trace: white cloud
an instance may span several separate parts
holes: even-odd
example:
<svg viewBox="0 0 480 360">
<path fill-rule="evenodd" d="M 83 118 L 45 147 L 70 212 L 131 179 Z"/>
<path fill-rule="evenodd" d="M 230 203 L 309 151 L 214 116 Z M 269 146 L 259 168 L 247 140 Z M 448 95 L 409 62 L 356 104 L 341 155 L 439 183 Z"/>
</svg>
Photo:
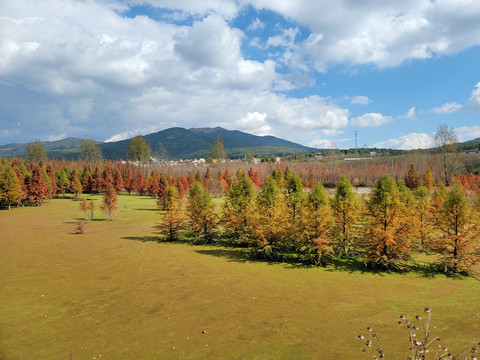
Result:
<svg viewBox="0 0 480 360">
<path fill-rule="evenodd" d="M 352 2 L 346 1 L 341 2 L 309 1 L 302 2 L 269 0 L 251 0 L 255 7 L 270 9 L 309 28 L 312 33 L 304 43 L 303 51 L 310 56 L 319 70 L 331 62 L 346 62 L 356 64 L 373 63 L 381 67 L 396 66 L 409 59 L 421 59 L 430 58 L 437 54 L 441 55 L 455 53 L 472 46 L 480 44 L 480 2 L 469 0 L 447 1 L 411 0 L 402 1 L 362 2 L 360 6 L 352 6 Z"/>
<path fill-rule="evenodd" d="M 266 123 L 267 113 L 249 112 L 247 115 L 235 121 L 235 128 L 245 131 L 252 134 L 261 136 L 268 135 L 272 135 L 272 130 L 270 126 Z"/>
<path fill-rule="evenodd" d="M 358 96 L 354 96 L 351 100 L 351 104 L 359 104 L 364 105 L 368 104 L 372 102 L 373 101 L 366 96 L 362 96 L 360 95 Z"/>
<path fill-rule="evenodd" d="M 258 17 L 245 29 L 248 31 L 252 31 L 261 30 L 265 28 L 265 23 L 263 23 Z"/>
<path fill-rule="evenodd" d="M 394 119 L 390 116 L 386 116 L 379 113 L 367 113 L 363 115 L 358 117 L 352 118 L 351 123 L 352 126 L 365 127 L 376 127 L 384 124 L 393 120 Z"/>
<path fill-rule="evenodd" d="M 406 135 L 384 141 L 374 143 L 372 146 L 374 147 L 381 148 L 404 149 L 404 150 L 423 149 L 430 148 L 434 146 L 434 142 L 433 138 L 429 135 L 424 133 L 411 133 Z"/>
<path fill-rule="evenodd" d="M 473 109 L 478 110 L 480 111 L 480 82 L 479 82 L 474 86 L 476 87 L 472 92 L 471 96 L 468 103 Z"/>
<path fill-rule="evenodd" d="M 472 140 L 478 138 L 480 138 L 480 128 L 479 124 L 474 126 L 468 127 L 461 127 L 455 128 L 455 133 L 458 135 L 459 141 L 465 141 Z"/>
<path fill-rule="evenodd" d="M 407 110 L 406 114 L 401 117 L 402 118 L 411 119 L 415 117 L 415 113 L 416 107 L 414 106 L 412 107 L 408 110 Z"/>
<path fill-rule="evenodd" d="M 437 107 L 431 109 L 430 112 L 436 114 L 447 114 L 451 113 L 456 112 L 462 109 L 463 107 L 462 105 L 455 102 L 448 102 L 450 103 L 446 103 L 441 106 Z"/>
<path fill-rule="evenodd" d="M 337 149 L 337 145 L 335 141 L 331 140 L 323 139 L 312 139 L 307 145 L 307 146 L 318 149 Z"/>
</svg>

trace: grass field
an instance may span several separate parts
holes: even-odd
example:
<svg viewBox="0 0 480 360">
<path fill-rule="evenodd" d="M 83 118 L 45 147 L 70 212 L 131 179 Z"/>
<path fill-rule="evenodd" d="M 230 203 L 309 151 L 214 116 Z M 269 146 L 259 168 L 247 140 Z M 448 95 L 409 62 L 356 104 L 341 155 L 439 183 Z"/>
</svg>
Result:
<svg viewBox="0 0 480 360">
<path fill-rule="evenodd" d="M 154 236 L 158 214 L 155 201 L 148 197 L 120 196 L 116 222 L 105 221 L 105 215 L 96 212 L 94 221 L 87 223 L 85 235 L 73 234 L 75 222 L 82 218 L 78 203 L 68 199 L 56 199 L 40 208 L 31 207 L 0 211 L 0 359 L 70 359 L 101 359 L 362 359 L 355 336 L 369 324 L 377 332 L 389 359 L 405 359 L 408 340 L 406 329 L 395 326 L 400 313 L 412 317 L 426 306 L 433 307 L 434 330 L 451 349 L 480 340 L 480 281 L 473 277 L 453 279 L 440 275 L 426 277 L 418 273 L 400 274 L 378 274 L 329 268 L 300 267 L 284 264 L 248 261 L 240 249 L 148 241 Z"/>
</svg>

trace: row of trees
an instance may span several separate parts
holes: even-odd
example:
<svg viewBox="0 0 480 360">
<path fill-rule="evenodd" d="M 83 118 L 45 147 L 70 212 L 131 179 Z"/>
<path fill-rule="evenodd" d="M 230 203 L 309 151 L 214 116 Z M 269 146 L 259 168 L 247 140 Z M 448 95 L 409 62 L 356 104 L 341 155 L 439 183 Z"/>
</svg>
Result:
<svg viewBox="0 0 480 360">
<path fill-rule="evenodd" d="M 167 241 L 179 238 L 184 227 L 202 242 L 212 242 L 220 229 L 234 244 L 252 246 L 257 255 L 273 259 L 282 259 L 293 257 L 303 261 L 324 265 L 334 257 L 359 257 L 372 266 L 390 269 L 401 267 L 415 252 L 424 251 L 437 255 L 436 264 L 446 271 L 471 271 L 480 259 L 480 244 L 478 237 L 480 230 L 480 191 L 469 193 L 458 183 L 449 189 L 440 186 L 432 192 L 420 182 L 414 191 L 410 190 L 403 181 L 395 182 L 389 175 L 381 176 L 369 198 L 359 198 L 354 191 L 350 182 L 343 176 L 333 196 L 329 197 L 321 183 L 316 183 L 310 191 L 306 192 L 298 175 L 288 171 L 283 174 L 275 170 L 266 180 L 257 194 L 249 175 L 238 172 L 228 189 L 220 214 L 216 212 L 207 189 L 199 182 L 194 183 L 187 196 L 185 210 L 175 187 L 167 187 L 160 228 Z"/>
</svg>

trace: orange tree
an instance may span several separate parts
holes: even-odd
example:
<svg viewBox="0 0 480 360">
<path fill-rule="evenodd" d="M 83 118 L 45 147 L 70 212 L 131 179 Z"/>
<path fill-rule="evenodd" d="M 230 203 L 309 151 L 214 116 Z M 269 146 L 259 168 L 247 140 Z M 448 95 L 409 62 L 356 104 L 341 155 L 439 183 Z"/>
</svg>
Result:
<svg viewBox="0 0 480 360">
<path fill-rule="evenodd" d="M 401 200 L 399 191 L 393 179 L 388 175 L 383 175 L 377 182 L 375 188 L 371 197 L 367 204 L 368 214 L 368 221 L 365 230 L 364 249 L 364 255 L 369 262 L 374 266 L 380 266 L 388 270 L 397 267 L 399 262 L 406 259 L 409 254 L 409 238 L 412 228 L 411 223 L 406 215 L 406 206 Z"/>
<path fill-rule="evenodd" d="M 110 183 L 108 183 L 105 190 L 102 206 L 102 210 L 107 213 L 110 221 L 113 220 L 113 212 L 118 209 L 117 202 L 117 194 L 115 191 L 114 186 Z"/>
<path fill-rule="evenodd" d="M 451 271 L 455 272 L 460 271 L 469 272 L 475 264 L 479 262 L 480 258 L 480 244 L 478 237 L 480 234 L 480 224 L 476 215 L 472 209 L 468 199 L 462 187 L 455 183 L 452 189 L 448 192 L 438 217 L 437 225 L 441 232 L 441 236 L 433 243 L 434 248 L 440 255 L 439 265 L 443 267 L 446 272 Z"/>
<path fill-rule="evenodd" d="M 256 242 L 257 250 L 267 258 L 272 258 L 276 257 L 276 253 L 285 249 L 285 244 L 288 238 L 288 221 L 285 203 L 283 196 L 273 176 L 266 179 L 262 187 L 261 191 L 257 196 L 257 216 L 252 226 Z"/>
</svg>

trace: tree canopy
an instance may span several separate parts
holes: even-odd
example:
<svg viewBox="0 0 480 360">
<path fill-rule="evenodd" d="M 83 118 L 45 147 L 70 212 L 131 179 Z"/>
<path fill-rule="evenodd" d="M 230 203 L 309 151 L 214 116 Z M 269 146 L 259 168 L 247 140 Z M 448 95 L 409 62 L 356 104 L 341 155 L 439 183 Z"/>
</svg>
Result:
<svg viewBox="0 0 480 360">
<path fill-rule="evenodd" d="M 147 163 L 150 159 L 151 153 L 151 149 L 143 136 L 137 136 L 131 139 L 130 146 L 127 151 L 127 156 L 129 160 L 133 161 L 137 161 L 141 163 Z"/>
</svg>

